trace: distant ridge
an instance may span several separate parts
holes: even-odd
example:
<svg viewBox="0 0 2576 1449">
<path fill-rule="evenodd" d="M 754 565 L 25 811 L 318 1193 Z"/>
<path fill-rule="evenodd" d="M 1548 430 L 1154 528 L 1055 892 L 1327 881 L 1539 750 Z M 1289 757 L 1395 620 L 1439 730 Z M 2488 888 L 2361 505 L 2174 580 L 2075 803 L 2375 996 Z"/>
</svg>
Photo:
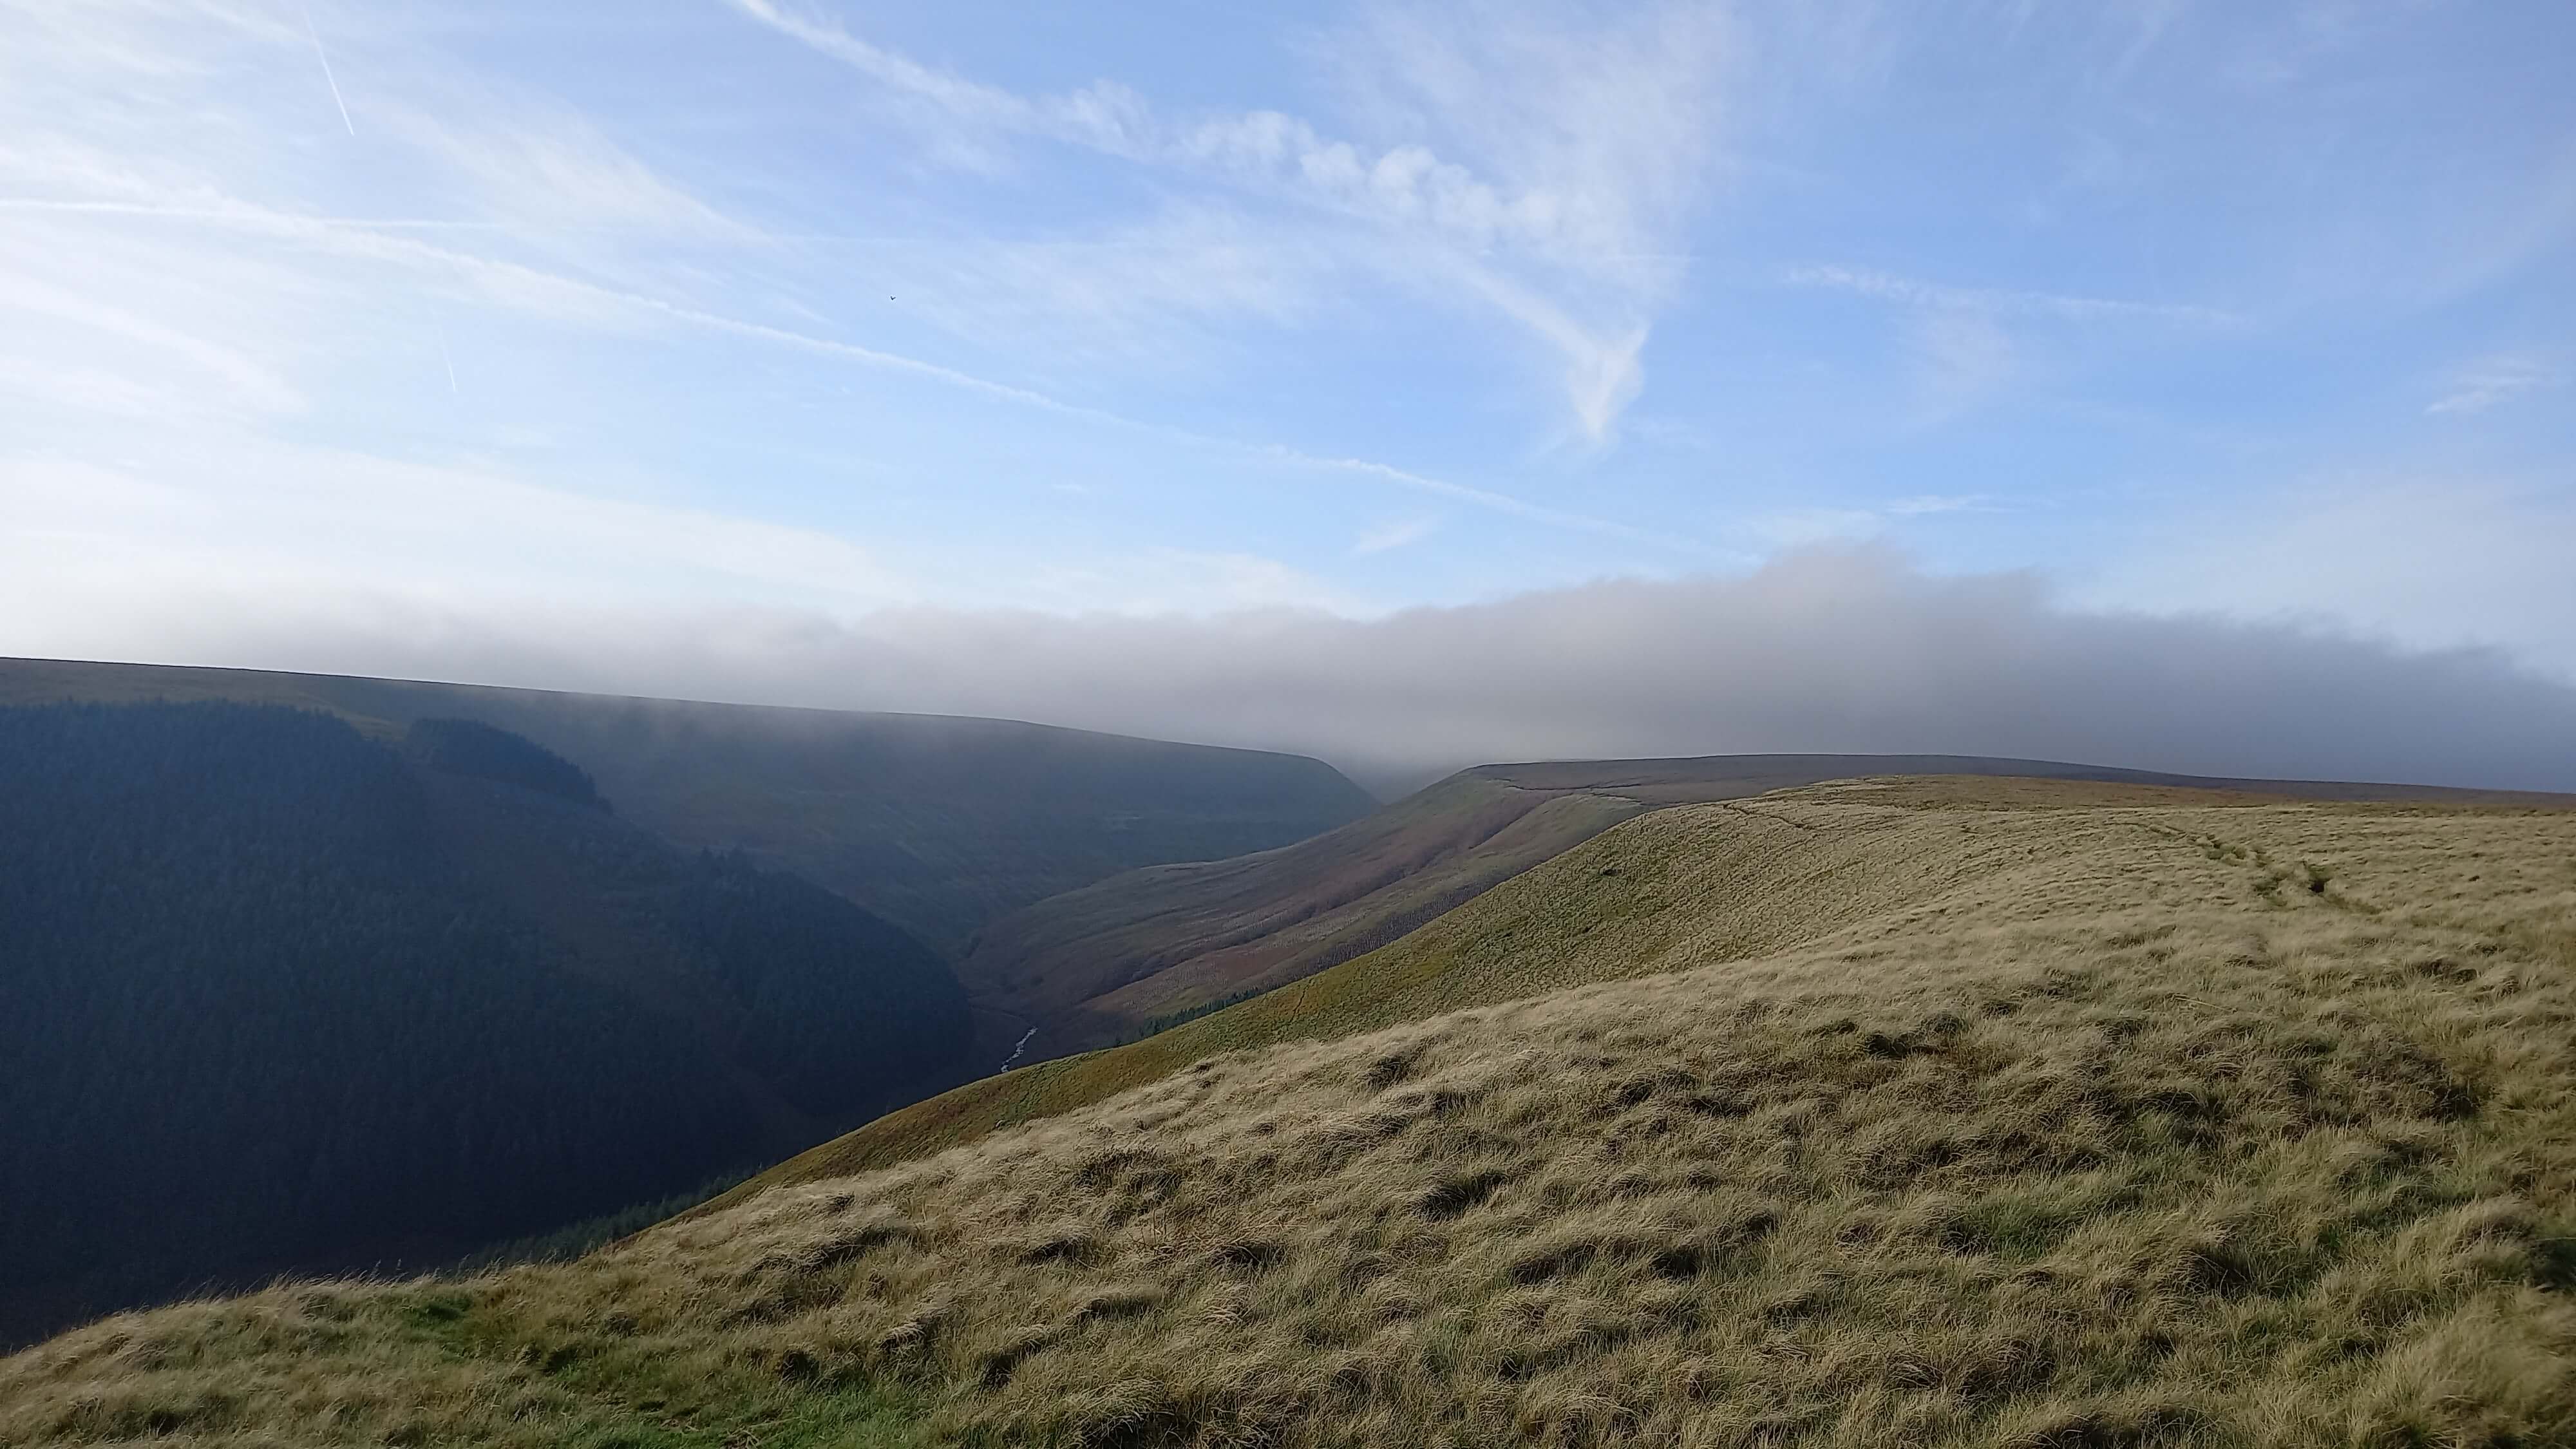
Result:
<svg viewBox="0 0 2576 1449">
<path fill-rule="evenodd" d="M 2003 776 L 2238 792 L 2293 799 L 2565 805 L 2576 797 L 2403 785 L 2207 777 L 2053 761 L 1957 755 L 1756 754 L 1637 760 L 1532 762 L 1470 768 L 1337 830 L 1279 849 L 1228 860 L 1139 869 L 1035 904 L 987 926 L 958 967 L 979 1005 L 979 1050 L 997 1065 L 1026 1034 L 1022 1065 L 1122 1040 L 1146 1026 L 1312 974 L 1387 944 L 1514 875 L 1641 813 L 1670 806 L 1735 799 L 1838 779 L 1880 776 Z"/>
<path fill-rule="evenodd" d="M 1150 740 L 997 719 L 722 704 L 344 676 L 181 666 L 0 658 L 0 704 L 219 699 L 323 709 L 390 743 L 423 718 L 470 719 L 526 738 L 581 765 L 626 819 L 685 847 L 736 848 L 833 889 L 951 955 L 993 917 L 1126 870 L 1162 862 L 1218 859 L 1290 843 L 1365 815 L 1377 802 L 1326 763 L 1295 755 Z"/>
</svg>

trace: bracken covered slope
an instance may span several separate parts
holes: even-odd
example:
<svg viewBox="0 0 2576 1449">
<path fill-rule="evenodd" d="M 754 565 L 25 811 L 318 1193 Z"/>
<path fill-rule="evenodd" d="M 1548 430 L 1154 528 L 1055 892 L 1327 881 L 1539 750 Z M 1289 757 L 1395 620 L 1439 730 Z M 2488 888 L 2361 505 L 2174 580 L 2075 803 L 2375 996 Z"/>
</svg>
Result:
<svg viewBox="0 0 2576 1449">
<path fill-rule="evenodd" d="M 578 1262 L 456 1283 L 300 1287 L 106 1322 L 0 1363 L 0 1443 L 189 1437 L 201 1442 L 1334 1444 L 2541 1445 L 2576 1443 L 2576 813 L 2263 803 L 2090 787 L 1914 783 L 1826 788 L 1649 815 L 1496 890 L 1414 956 L 1366 958 L 1398 980 L 1342 982 L 1344 1026 L 1462 1007 L 1333 1039 L 1211 1054 L 1113 1098 L 874 1172 L 785 1185 Z"/>
</svg>

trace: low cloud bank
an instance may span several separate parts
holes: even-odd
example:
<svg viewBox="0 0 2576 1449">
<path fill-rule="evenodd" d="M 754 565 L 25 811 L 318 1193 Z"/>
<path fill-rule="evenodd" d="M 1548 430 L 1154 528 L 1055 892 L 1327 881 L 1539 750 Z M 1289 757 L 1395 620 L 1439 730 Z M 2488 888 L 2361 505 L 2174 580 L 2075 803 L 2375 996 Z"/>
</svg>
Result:
<svg viewBox="0 0 2576 1449">
<path fill-rule="evenodd" d="M 1316 753 L 1377 786 L 1416 782 L 1449 768 L 1485 761 L 1775 751 L 1979 753 L 2203 773 L 2576 790 L 2576 691 L 2486 651 L 2414 652 L 2305 627 L 2071 610 L 2032 574 L 1932 577 L 1881 551 L 1802 553 L 1740 578 L 1610 582 L 1363 621 L 1288 612 L 1187 619 L 900 610 L 847 624 L 752 613 L 655 620 L 516 611 L 511 618 L 378 604 L 255 619 L 217 609 L 158 615 L 153 642 L 104 656 L 387 674 L 753 702 L 1004 716 L 1127 733 Z"/>
</svg>

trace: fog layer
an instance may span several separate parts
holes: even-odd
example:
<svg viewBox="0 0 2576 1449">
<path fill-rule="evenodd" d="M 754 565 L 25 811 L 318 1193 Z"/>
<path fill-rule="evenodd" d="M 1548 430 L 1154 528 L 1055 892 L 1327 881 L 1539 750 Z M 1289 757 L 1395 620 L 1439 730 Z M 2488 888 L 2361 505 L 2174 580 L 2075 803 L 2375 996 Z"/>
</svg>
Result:
<svg viewBox="0 0 2576 1449">
<path fill-rule="evenodd" d="M 191 624 L 161 623 L 150 647 L 62 636 L 22 651 L 382 674 L 694 698 L 1011 717 L 1150 736 L 1291 750 L 1322 756 L 1382 791 L 1468 764 L 1505 760 L 1784 751 L 1981 753 L 2191 772 L 2576 790 L 2576 690 L 2487 651 L 2410 652 L 2314 626 L 2082 612 L 2060 604 L 2034 575 L 1931 576 L 1882 551 L 1802 553 L 1740 578 L 1611 582 L 1363 620 L 1290 612 L 1171 619 L 903 609 L 843 623 L 765 613 L 642 620 L 520 609 L 507 616 L 371 604 L 277 616 L 198 610 Z"/>
</svg>

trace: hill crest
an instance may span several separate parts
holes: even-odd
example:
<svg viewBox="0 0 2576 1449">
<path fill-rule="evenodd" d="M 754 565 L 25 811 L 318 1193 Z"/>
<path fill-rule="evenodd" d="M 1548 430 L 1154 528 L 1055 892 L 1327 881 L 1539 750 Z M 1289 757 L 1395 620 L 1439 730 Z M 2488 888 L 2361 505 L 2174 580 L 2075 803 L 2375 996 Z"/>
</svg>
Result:
<svg viewBox="0 0 2576 1449">
<path fill-rule="evenodd" d="M 1970 775 L 2263 793 L 2276 798 L 2412 800 L 2502 804 L 2548 803 L 2553 797 L 2397 785 L 2222 779 L 2048 761 L 1947 755 L 1766 754 L 1646 760 L 1534 762 L 1470 768 L 1335 830 L 1264 853 L 1132 871 L 1028 906 L 981 930 L 957 966 L 980 1010 L 978 1050 L 989 1062 L 1042 1060 L 1131 1038 L 1147 1027 L 1284 984 L 1382 947 L 1511 877 L 1644 812 L 1856 777 Z"/>
</svg>

